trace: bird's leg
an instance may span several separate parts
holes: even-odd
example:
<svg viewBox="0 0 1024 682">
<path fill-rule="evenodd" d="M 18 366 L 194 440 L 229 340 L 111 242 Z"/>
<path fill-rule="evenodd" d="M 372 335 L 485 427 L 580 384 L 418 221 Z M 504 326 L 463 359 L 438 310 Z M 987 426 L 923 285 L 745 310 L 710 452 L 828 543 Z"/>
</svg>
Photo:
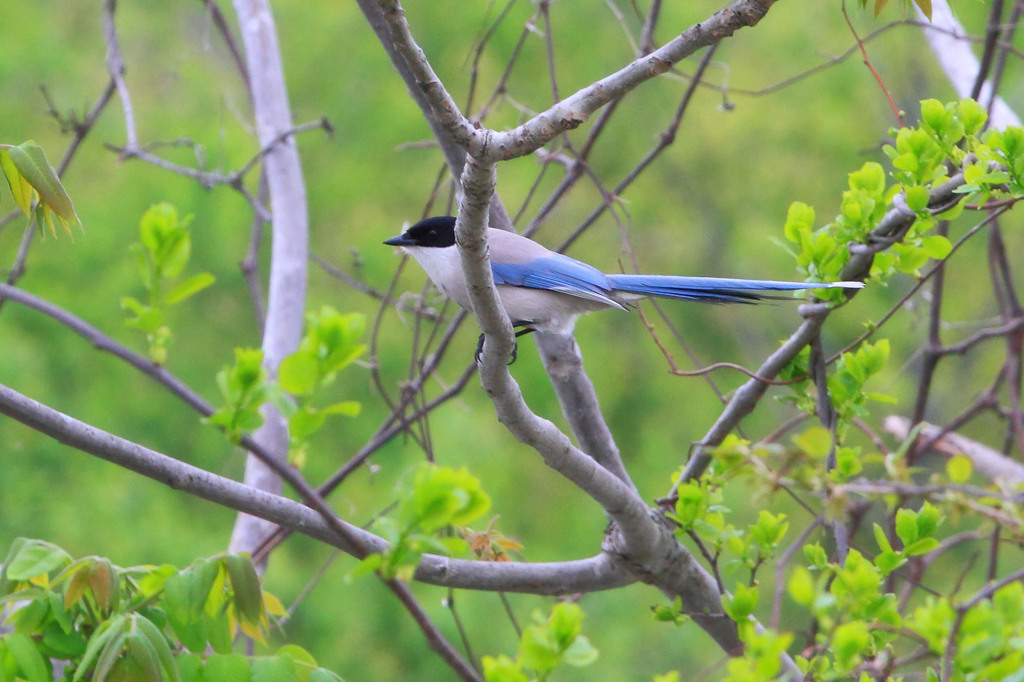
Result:
<svg viewBox="0 0 1024 682">
<path fill-rule="evenodd" d="M 522 336 L 530 333 L 536 331 L 533 327 L 526 327 L 519 330 L 514 333 L 514 344 L 513 349 L 507 364 L 512 365 L 517 359 L 518 344 L 515 340 Z M 479 337 L 476 350 L 474 354 L 474 361 L 478 364 L 480 363 L 485 339 L 485 334 L 481 333 Z"/>
<path fill-rule="evenodd" d="M 536 331 L 535 328 L 527 326 L 519 330 L 514 333 L 514 347 L 508 364 L 511 365 L 516 361 L 517 357 L 518 344 L 517 339 L 522 336 Z"/>
<path fill-rule="evenodd" d="M 476 349 L 474 353 L 474 361 L 476 364 L 480 364 L 484 343 L 485 338 L 485 334 L 481 333 L 479 336 L 478 343 Z"/>
</svg>

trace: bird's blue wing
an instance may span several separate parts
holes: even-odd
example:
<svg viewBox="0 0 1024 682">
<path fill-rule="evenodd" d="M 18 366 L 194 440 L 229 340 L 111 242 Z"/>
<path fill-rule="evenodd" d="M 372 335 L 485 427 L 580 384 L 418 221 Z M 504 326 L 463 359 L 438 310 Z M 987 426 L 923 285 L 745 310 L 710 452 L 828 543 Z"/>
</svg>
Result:
<svg viewBox="0 0 1024 682">
<path fill-rule="evenodd" d="M 609 296 L 612 288 L 607 276 L 595 268 L 560 254 L 554 254 L 524 263 L 492 263 L 492 273 L 496 284 L 548 290 L 597 301 L 615 307 L 623 307 Z"/>
</svg>

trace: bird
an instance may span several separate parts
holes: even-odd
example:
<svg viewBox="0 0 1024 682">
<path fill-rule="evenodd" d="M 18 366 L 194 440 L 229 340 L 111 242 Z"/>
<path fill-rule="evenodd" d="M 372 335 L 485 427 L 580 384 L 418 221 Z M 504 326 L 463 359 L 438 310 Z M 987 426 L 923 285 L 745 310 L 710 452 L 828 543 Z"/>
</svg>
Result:
<svg viewBox="0 0 1024 682">
<path fill-rule="evenodd" d="M 832 288 L 861 289 L 863 282 L 849 281 L 818 283 L 667 275 L 607 274 L 588 264 L 551 250 L 528 238 L 508 231 L 489 228 L 487 234 L 492 274 L 499 298 L 514 327 L 521 328 L 516 337 L 535 331 L 566 335 L 572 333 L 577 318 L 583 314 L 604 309 L 626 310 L 635 301 L 648 297 L 719 303 L 753 303 L 777 297 L 765 292 L 791 291 Z M 455 241 L 456 217 L 436 216 L 419 221 L 397 236 L 385 240 L 383 244 L 400 247 L 417 262 L 443 294 L 466 310 L 473 310 Z"/>
</svg>

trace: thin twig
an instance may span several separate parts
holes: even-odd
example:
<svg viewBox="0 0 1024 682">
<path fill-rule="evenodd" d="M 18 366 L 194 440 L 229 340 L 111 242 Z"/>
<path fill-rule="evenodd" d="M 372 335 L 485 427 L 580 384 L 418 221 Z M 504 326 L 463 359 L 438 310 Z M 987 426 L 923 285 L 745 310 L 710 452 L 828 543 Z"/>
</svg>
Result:
<svg viewBox="0 0 1024 682">
<path fill-rule="evenodd" d="M 847 12 L 845 0 L 841 3 L 842 13 L 851 33 L 854 37 L 861 53 L 865 64 L 880 87 L 887 100 L 899 126 L 903 127 L 904 123 L 901 111 L 896 105 L 888 89 L 880 75 L 874 67 L 867 53 L 866 47 L 853 25 Z"/>
</svg>

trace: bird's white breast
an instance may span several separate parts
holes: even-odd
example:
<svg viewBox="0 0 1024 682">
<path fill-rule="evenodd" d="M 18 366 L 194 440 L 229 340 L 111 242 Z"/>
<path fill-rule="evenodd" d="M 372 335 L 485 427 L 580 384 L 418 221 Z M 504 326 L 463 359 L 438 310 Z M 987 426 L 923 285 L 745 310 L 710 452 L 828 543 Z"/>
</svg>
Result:
<svg viewBox="0 0 1024 682">
<path fill-rule="evenodd" d="M 443 248 L 414 247 L 403 247 L 404 251 L 414 258 L 435 285 L 448 297 L 464 308 L 471 309 L 469 297 L 458 253 L 455 246 Z"/>
</svg>

